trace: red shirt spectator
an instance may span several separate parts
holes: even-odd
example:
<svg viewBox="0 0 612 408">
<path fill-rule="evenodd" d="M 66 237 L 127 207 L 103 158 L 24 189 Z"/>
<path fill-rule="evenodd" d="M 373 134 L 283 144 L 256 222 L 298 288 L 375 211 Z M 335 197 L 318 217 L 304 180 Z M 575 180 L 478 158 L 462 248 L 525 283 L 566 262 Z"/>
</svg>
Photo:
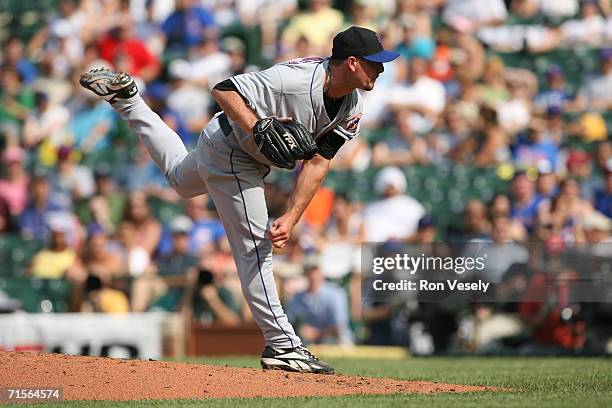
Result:
<svg viewBox="0 0 612 408">
<path fill-rule="evenodd" d="M 112 30 L 100 40 L 99 45 L 100 54 L 102 58 L 112 64 L 116 70 L 122 71 L 126 71 L 135 76 L 139 76 L 146 82 L 155 78 L 159 72 L 160 63 L 153 53 L 149 51 L 144 42 L 133 36 L 133 23 L 129 21 Z"/>
</svg>

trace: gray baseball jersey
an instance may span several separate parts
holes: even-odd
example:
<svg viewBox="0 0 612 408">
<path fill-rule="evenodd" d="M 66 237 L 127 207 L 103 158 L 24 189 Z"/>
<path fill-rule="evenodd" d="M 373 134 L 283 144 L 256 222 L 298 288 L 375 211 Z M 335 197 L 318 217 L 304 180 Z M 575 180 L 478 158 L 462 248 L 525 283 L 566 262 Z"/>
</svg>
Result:
<svg viewBox="0 0 612 408">
<path fill-rule="evenodd" d="M 282 348 L 291 348 L 300 345 L 301 341 L 288 321 L 279 299 L 273 275 L 272 258 L 272 244 L 268 236 L 269 222 L 265 200 L 263 178 L 268 171 L 269 162 L 257 150 L 252 136 L 230 123 L 231 130 L 224 129 L 217 114 L 201 133 L 196 149 L 188 153 L 178 135 L 167 126 L 138 95 L 114 106 L 128 123 L 131 130 L 143 140 L 153 158 L 165 175 L 170 184 L 181 196 L 188 197 L 208 193 L 213 201 L 223 222 L 240 278 L 244 296 L 256 322 L 263 332 L 266 345 Z M 232 77 L 231 81 L 249 106 L 261 117 L 293 117 L 305 125 L 314 135 L 318 145 L 325 146 L 326 140 L 335 139 L 326 157 L 332 156 L 341 145 L 337 140 L 349 140 L 358 135 L 362 107 L 359 93 L 355 91 L 344 97 L 334 118 L 329 118 L 326 111 L 323 89 L 327 59 L 303 59 L 276 65 L 267 70 Z"/>
<path fill-rule="evenodd" d="M 332 132 L 347 141 L 359 135 L 362 110 L 361 96 L 357 90 L 344 97 L 337 115 L 333 118 L 329 118 L 324 105 L 323 88 L 329 60 L 320 58 L 306 58 L 275 65 L 263 71 L 244 74 L 233 77 L 231 80 L 250 108 L 256 112 L 259 117 L 292 117 L 304 125 L 313 135 L 318 144 Z M 269 164 L 268 160 L 259 153 L 252 136 L 233 125 L 234 135 L 230 142 L 236 147 L 240 147 L 258 161 Z"/>
</svg>

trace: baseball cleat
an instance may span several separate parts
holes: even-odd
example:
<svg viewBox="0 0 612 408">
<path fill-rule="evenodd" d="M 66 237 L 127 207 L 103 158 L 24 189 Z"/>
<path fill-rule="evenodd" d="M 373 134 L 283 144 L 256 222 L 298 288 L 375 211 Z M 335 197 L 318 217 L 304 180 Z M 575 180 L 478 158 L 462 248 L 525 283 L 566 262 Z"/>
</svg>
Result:
<svg viewBox="0 0 612 408">
<path fill-rule="evenodd" d="M 117 73 L 105 68 L 98 68 L 90 70 L 86 73 L 81 75 L 80 81 L 80 85 L 100 96 L 112 104 L 119 99 L 128 99 L 136 95 L 138 90 L 134 80 L 128 73 L 123 72 Z"/>
<path fill-rule="evenodd" d="M 288 349 L 277 349 L 270 346 L 266 346 L 262 354 L 261 363 L 263 369 L 275 369 L 296 372 L 314 373 L 323 374 L 333 374 L 334 370 L 331 366 L 321 361 L 306 348 L 302 346 Z"/>
</svg>

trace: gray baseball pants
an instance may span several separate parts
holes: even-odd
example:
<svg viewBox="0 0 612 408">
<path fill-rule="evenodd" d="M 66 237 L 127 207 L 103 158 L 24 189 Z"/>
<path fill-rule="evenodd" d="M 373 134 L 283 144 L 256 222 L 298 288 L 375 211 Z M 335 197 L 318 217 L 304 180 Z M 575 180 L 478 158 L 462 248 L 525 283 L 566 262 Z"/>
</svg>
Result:
<svg viewBox="0 0 612 408">
<path fill-rule="evenodd" d="M 213 201 L 225 228 L 240 278 L 242 291 L 256 323 L 263 332 L 266 345 L 282 348 L 292 348 L 300 345 L 301 341 L 290 324 L 279 300 L 272 269 L 272 244 L 268 236 L 268 216 L 264 193 L 263 178 L 269 169 L 265 165 L 254 160 L 243 151 L 228 144 L 228 137 L 220 125 L 218 115 L 214 117 L 200 134 L 195 150 L 188 152 L 178 135 L 164 123 L 160 117 L 149 108 L 139 95 L 128 100 L 113 104 L 121 117 L 128 122 L 130 130 L 142 139 L 153 159 L 165 175 L 170 185 L 183 197 L 192 197 L 207 193 Z"/>
</svg>

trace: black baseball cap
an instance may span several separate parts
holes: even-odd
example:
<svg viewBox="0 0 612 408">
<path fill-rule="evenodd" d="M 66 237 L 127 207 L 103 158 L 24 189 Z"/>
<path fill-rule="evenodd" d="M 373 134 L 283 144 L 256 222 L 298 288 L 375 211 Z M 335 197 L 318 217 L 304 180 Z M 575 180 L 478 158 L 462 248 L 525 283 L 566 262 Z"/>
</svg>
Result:
<svg viewBox="0 0 612 408">
<path fill-rule="evenodd" d="M 382 41 L 376 32 L 362 27 L 353 26 L 338 34 L 333 38 L 332 59 L 345 59 L 350 56 L 359 57 L 371 61 L 381 63 L 390 62 L 397 58 L 399 54 L 391 51 L 385 50 L 382 45 Z"/>
</svg>

